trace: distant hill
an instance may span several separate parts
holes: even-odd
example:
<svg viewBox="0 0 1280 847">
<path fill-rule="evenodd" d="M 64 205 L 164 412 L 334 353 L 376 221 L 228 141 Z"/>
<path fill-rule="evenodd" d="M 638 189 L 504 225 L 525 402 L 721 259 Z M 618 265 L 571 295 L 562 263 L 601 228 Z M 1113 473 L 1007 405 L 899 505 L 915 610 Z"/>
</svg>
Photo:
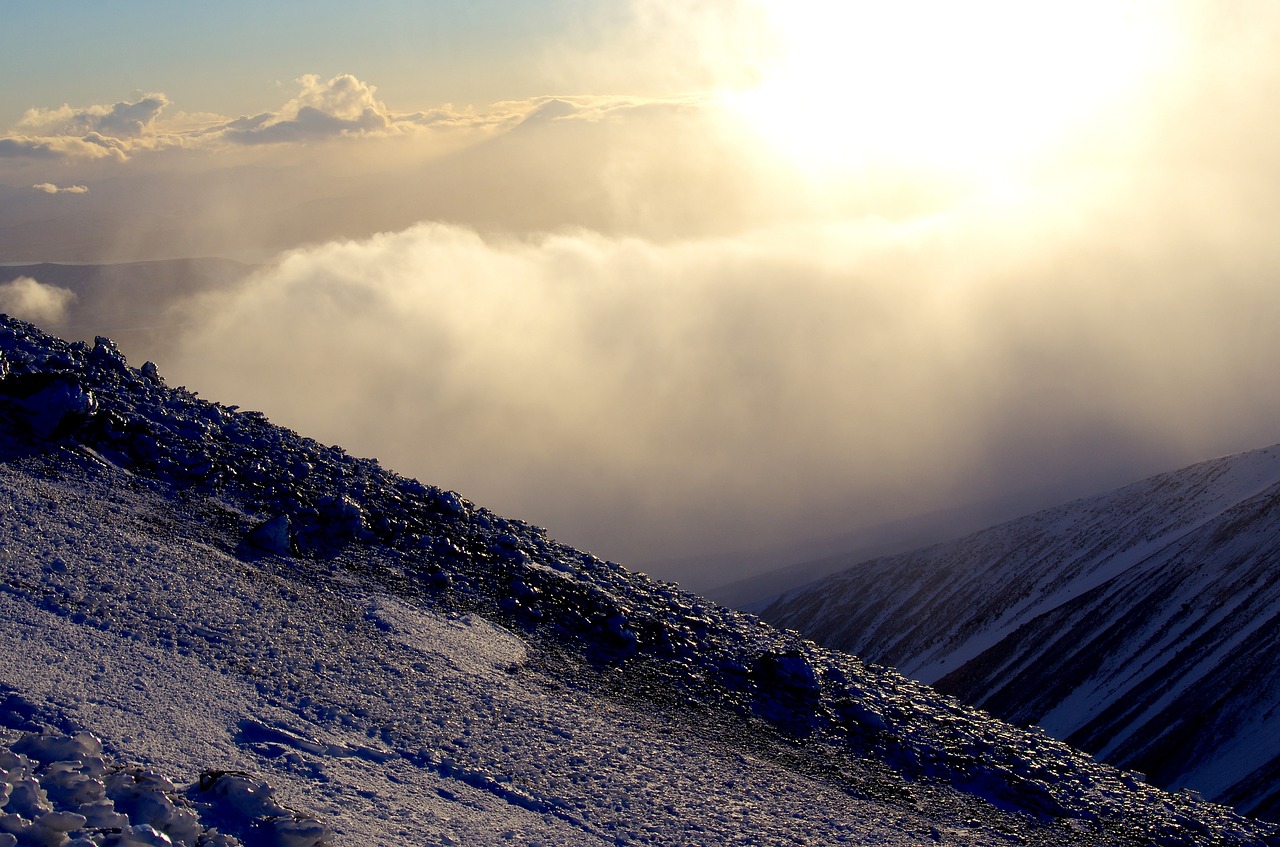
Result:
<svg viewBox="0 0 1280 847">
<path fill-rule="evenodd" d="M 1015 723 L 1033 724 L 1110 762 L 1147 773 L 1158 786 L 1190 789 L 1270 819 L 1280 818 L 1280 517 L 1280 446 L 1209 461 L 917 551 L 876 559 L 781 595 L 760 612 L 766 620 L 801 632 L 827 646 L 884 663 Z"/>
<path fill-rule="evenodd" d="M 64 319 L 42 328 L 73 339 L 91 340 L 98 335 L 111 337 L 127 355 L 133 358 L 155 358 L 157 349 L 168 349 L 186 328 L 174 323 L 168 312 L 170 307 L 194 294 L 222 289 L 235 284 L 254 270 L 255 266 L 227 259 L 213 258 L 190 258 L 107 264 L 62 264 L 52 263 L 0 265 L 0 285 L 21 277 L 30 277 L 41 283 L 73 291 L 76 296 L 68 305 Z"/>
<path fill-rule="evenodd" d="M 901 553 L 958 537 L 1036 508 L 1036 504 L 1053 505 L 1064 499 L 1054 488 L 1040 491 L 1021 491 L 1014 495 L 909 517 L 874 526 L 852 533 L 811 541 L 801 548 L 796 546 L 742 554 L 727 554 L 689 559 L 679 563 L 681 571 L 718 573 L 751 572 L 752 576 L 707 588 L 702 592 L 725 605 L 757 613 L 784 592 L 846 569 L 851 565 L 870 559 Z M 675 570 L 674 563 L 664 563 L 666 570 Z"/>
</svg>

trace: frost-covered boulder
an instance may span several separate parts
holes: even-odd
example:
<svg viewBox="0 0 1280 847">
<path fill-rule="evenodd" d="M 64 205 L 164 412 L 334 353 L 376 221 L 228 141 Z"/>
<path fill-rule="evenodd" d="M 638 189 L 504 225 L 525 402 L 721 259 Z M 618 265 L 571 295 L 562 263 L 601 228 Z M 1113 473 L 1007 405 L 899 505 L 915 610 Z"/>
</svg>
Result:
<svg viewBox="0 0 1280 847">
<path fill-rule="evenodd" d="M 250 531 L 246 539 L 253 547 L 268 553 L 284 556 L 291 555 L 293 551 L 293 544 L 291 534 L 291 523 L 287 515 L 276 515 L 260 524 Z"/>
<path fill-rule="evenodd" d="M 768 652 L 759 657 L 754 664 L 752 675 L 757 685 L 753 708 L 758 715 L 791 734 L 804 735 L 811 731 L 817 723 L 817 711 L 821 698 L 821 685 L 816 672 L 808 660 L 797 651 Z"/>
<path fill-rule="evenodd" d="M 328 826 L 277 803 L 267 782 L 239 772 L 207 771 L 194 786 L 180 790 L 165 776 L 138 766 L 120 766 L 103 754 L 100 740 L 88 733 L 29 732 L 9 737 L 0 729 L 0 847 L 241 847 L 245 842 L 260 847 L 329 847 L 334 837 Z"/>
<path fill-rule="evenodd" d="M 71 431 L 88 420 L 97 407 L 97 402 L 92 392 L 84 388 L 74 376 L 59 373 L 13 374 L 0 381 L 0 398 L 14 411 L 16 420 L 38 438 L 52 439 Z"/>
<path fill-rule="evenodd" d="M 71 736 L 29 733 L 25 735 L 12 745 L 12 752 L 24 755 L 46 766 L 61 762 L 101 765 L 103 749 L 100 740 L 89 732 L 81 732 Z"/>
<path fill-rule="evenodd" d="M 199 797 L 212 806 L 214 816 L 228 826 L 246 832 L 254 843 L 267 847 L 327 847 L 333 843 L 333 832 L 319 821 L 299 814 L 279 804 L 274 800 L 272 787 L 248 773 L 236 771 L 207 771 L 201 775 L 198 787 Z"/>
<path fill-rule="evenodd" d="M 140 369 L 141 376 L 153 385 L 160 386 L 164 385 L 163 378 L 160 376 L 157 365 L 151 361 L 146 361 Z"/>
<path fill-rule="evenodd" d="M 348 494 L 322 498 L 318 506 L 321 517 L 327 528 L 334 536 L 345 539 L 354 539 L 365 529 L 366 519 L 364 511 L 359 503 Z"/>
<path fill-rule="evenodd" d="M 130 768 L 111 774 L 106 781 L 106 794 L 115 804 L 118 811 L 128 816 L 135 826 L 146 825 L 165 835 L 174 843 L 193 845 L 202 828 L 195 812 L 179 803 L 176 787 L 166 778 L 152 771 Z"/>
</svg>

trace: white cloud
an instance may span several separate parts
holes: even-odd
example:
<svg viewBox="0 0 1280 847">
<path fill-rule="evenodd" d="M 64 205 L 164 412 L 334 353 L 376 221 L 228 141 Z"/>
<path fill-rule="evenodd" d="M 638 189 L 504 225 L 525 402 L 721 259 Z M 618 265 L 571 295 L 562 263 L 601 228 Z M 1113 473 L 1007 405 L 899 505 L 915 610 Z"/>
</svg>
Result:
<svg viewBox="0 0 1280 847">
<path fill-rule="evenodd" d="M 88 187 L 83 185 L 73 185 L 62 187 L 55 184 L 54 183 L 39 183 L 32 186 L 35 191 L 48 194 L 84 194 L 89 192 Z"/>
<path fill-rule="evenodd" d="M 170 102 L 164 94 L 147 94 L 136 101 L 121 101 L 113 104 L 78 107 L 67 105 L 49 109 L 36 107 L 29 109 L 5 137 L 0 137 L 0 158 L 25 158 L 81 160 L 126 160 L 134 151 L 159 148 L 182 143 L 181 136 L 169 134 L 158 127 L 157 118 Z"/>
<path fill-rule="evenodd" d="M 60 287 L 42 284 L 34 278 L 23 276 L 0 285 L 0 312 L 41 325 L 56 325 L 64 320 L 68 306 L 75 298 L 74 292 Z"/>
<path fill-rule="evenodd" d="M 375 96 L 375 87 L 346 74 L 325 81 L 313 73 L 299 78 L 300 92 L 278 111 L 233 120 L 209 115 L 177 115 L 170 124 L 160 118 L 171 100 L 163 93 L 149 94 L 137 100 L 82 107 L 30 108 L 6 136 L 0 139 L 0 157 L 125 159 L 138 152 L 192 146 L 216 149 L 221 140 L 243 143 L 279 143 L 383 133 L 393 129 L 397 120 Z M 420 114 L 401 120 L 405 128 L 424 125 Z"/>
<path fill-rule="evenodd" d="M 241 143 L 266 143 L 295 142 L 336 136 L 368 134 L 387 130 L 393 126 L 393 119 L 387 108 L 375 95 L 376 88 L 347 73 L 325 81 L 313 73 L 299 77 L 300 92 L 277 113 L 267 113 L 229 123 L 222 133 L 225 138 Z"/>
<path fill-rule="evenodd" d="M 15 127 L 18 133 L 41 137 L 58 136 L 86 136 L 95 133 L 105 137 L 122 138 L 138 138 L 152 130 L 156 118 L 171 103 L 165 94 L 147 94 L 135 102 L 121 101 L 114 104 L 83 107 L 72 107 L 66 104 L 54 109 L 30 108 Z"/>
<path fill-rule="evenodd" d="M 85 138 L 8 136 L 0 138 L 0 159 L 45 159 L 122 160 L 126 157 L 119 146 L 100 143 L 98 138 L 87 136 Z"/>
<path fill-rule="evenodd" d="M 305 74 L 297 80 L 301 88 L 300 93 L 281 110 L 286 117 L 297 116 L 300 112 L 309 109 L 346 121 L 357 121 L 370 112 L 383 115 L 388 113 L 387 107 L 376 98 L 376 87 L 361 81 L 350 74 L 342 74 L 324 82 L 318 74 Z"/>
<path fill-rule="evenodd" d="M 1277 441 L 1280 404 L 1267 363 L 1280 358 L 1280 290 L 1271 284 L 1280 267 L 1265 231 L 1237 232 L 1235 244 L 1218 244 L 1192 217 L 1163 216 L 1155 228 L 1111 237 L 1114 209 L 1094 207 L 1099 231 L 1072 229 L 1070 216 L 985 207 L 922 223 L 809 224 L 673 243 L 581 232 L 523 240 L 485 239 L 464 228 L 436 225 L 292 252 L 235 293 L 197 305 L 208 324 L 189 335 L 167 374 L 216 398 L 264 410 L 276 420 L 461 492 L 507 514 L 543 522 L 564 539 L 624 560 L 739 548 L 839 532 L 903 514 L 1050 484 L 1077 493 L 1179 462 Z"/>
</svg>

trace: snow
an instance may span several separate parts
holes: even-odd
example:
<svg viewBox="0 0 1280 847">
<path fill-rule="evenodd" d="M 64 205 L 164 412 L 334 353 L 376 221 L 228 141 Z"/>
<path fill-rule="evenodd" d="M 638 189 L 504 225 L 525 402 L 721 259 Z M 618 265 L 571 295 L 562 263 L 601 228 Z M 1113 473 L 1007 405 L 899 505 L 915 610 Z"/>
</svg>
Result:
<svg viewBox="0 0 1280 847">
<path fill-rule="evenodd" d="M 84 847 L 101 844 L 162 847 L 233 847 L 242 841 L 288 847 L 324 847 L 332 843 L 333 833 L 319 821 L 302 817 L 271 800 L 271 788 L 245 774 L 209 771 L 186 791 L 180 791 L 161 774 L 104 756 L 101 741 L 86 731 L 70 735 L 46 730 L 0 734 L 0 845 L 34 844 L 44 847 Z M 242 838 L 202 823 L 215 820 Z"/>
<path fill-rule="evenodd" d="M 271 425 L 260 415 L 208 403 L 127 366 L 110 343 L 67 345 L 0 318 L 0 569 L 0 742 L 31 761 L 5 770 L 15 781 L 0 812 L 18 844 L 365 845 L 883 844 L 1260 844 L 1277 831 L 1218 806 L 1147 787 L 1036 732 L 1008 726 L 907 679 L 560 544 L 536 528 Z M 34 422 L 27 384 L 39 373 L 76 390 L 51 426 Z"/>
<path fill-rule="evenodd" d="M 762 613 L 771 620 L 895 666 L 1019 722 L 1034 722 L 1059 737 L 1079 743 L 1104 760 L 1152 771 L 1166 787 L 1191 786 L 1211 797 L 1277 810 L 1280 796 L 1273 774 L 1280 747 L 1270 719 L 1280 705 L 1280 676 L 1263 657 L 1274 654 L 1280 613 L 1280 583 L 1274 551 L 1280 536 L 1274 506 L 1280 494 L 1280 448 L 1267 448 L 1203 463 L 998 526 L 946 544 L 860 564 L 836 576 L 789 592 Z M 1259 781 L 1244 797 L 1235 786 L 1256 774 Z"/>
</svg>

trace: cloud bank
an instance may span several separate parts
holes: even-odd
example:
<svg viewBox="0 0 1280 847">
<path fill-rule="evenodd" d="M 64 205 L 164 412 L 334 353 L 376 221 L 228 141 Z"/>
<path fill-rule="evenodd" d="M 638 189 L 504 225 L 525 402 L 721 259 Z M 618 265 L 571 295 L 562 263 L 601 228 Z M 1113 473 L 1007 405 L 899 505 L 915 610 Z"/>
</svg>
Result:
<svg viewBox="0 0 1280 847">
<path fill-rule="evenodd" d="M 76 295 L 70 290 L 56 286 L 42 284 L 33 278 L 23 276 L 0 285 L 0 312 L 47 327 L 55 326 L 65 319 L 68 307 Z"/>
<path fill-rule="evenodd" d="M 165 93 L 148 94 L 136 100 L 78 107 L 32 108 L 0 139 L 0 156 L 87 161 L 111 159 L 122 163 L 139 154 L 188 149 L 207 155 L 239 145 L 278 145 L 311 143 L 334 139 L 394 137 L 452 128 L 480 129 L 512 123 L 509 114 L 478 115 L 473 111 L 444 107 L 427 112 L 395 113 L 376 97 L 376 87 L 346 73 L 325 80 L 315 74 L 306 74 L 296 80 L 300 91 L 277 110 L 233 118 L 209 114 L 164 114 L 172 104 Z"/>
<path fill-rule="evenodd" d="M 94 192 L 76 210 L 79 216 L 51 217 L 47 208 L 20 204 L 0 205 L 0 254 L 12 261 L 125 261 L 210 254 L 257 262 L 298 244 L 400 229 L 422 220 L 454 221 L 487 232 L 529 233 L 574 227 L 655 237 L 689 237 L 782 219 L 803 203 L 804 189 L 778 190 L 778 170 L 751 149 L 704 98 L 548 97 L 496 104 L 484 114 L 446 108 L 390 117 L 378 109 L 373 87 L 353 79 L 308 82 L 307 92 L 282 111 L 215 125 L 208 116 L 175 115 L 166 142 L 147 135 L 123 162 L 48 157 L 11 160 L 8 172 L 0 162 L 0 184 L 83 185 Z"/>
<path fill-rule="evenodd" d="M 157 117 L 171 103 L 165 94 L 147 94 L 136 101 L 76 108 L 66 105 L 54 109 L 30 108 L 16 126 L 18 131 L 37 136 L 85 136 L 93 134 L 123 138 L 137 138 L 152 130 Z"/>
<path fill-rule="evenodd" d="M 1047 486 L 1070 494 L 1220 452 L 1262 445 L 1280 439 L 1280 399 L 1270 372 L 1280 341 L 1270 329 L 1280 317 L 1280 255 L 1261 249 L 1263 232 L 1235 233 L 1222 244 L 1192 216 L 1163 215 L 1105 237 L 1129 210 L 1097 207 L 1090 227 L 1072 226 L 1071 215 L 1026 217 L 1024 209 L 977 208 L 926 223 L 869 222 L 777 227 L 740 236 L 665 243 L 585 232 L 529 239 L 486 239 L 465 228 L 429 223 L 394 234 L 294 251 L 240 289 L 197 306 L 209 319 L 164 369 L 215 397 L 264 410 L 277 420 L 547 526 L 561 538 L 624 561 L 753 547 L 842 532 L 897 516 Z"/>
</svg>

